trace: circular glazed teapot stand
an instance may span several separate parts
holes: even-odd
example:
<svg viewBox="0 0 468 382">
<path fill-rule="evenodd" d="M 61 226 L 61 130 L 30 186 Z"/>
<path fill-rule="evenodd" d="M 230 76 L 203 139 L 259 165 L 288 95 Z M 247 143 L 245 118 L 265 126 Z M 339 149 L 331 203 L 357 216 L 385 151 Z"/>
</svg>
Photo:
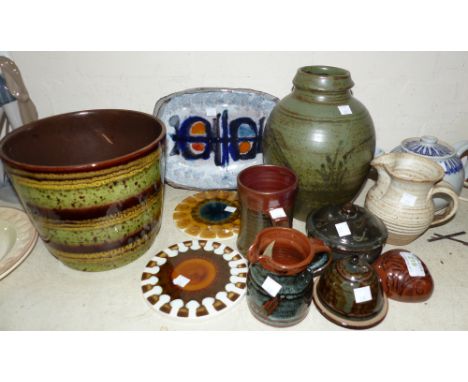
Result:
<svg viewBox="0 0 468 382">
<path fill-rule="evenodd" d="M 186 198 L 175 207 L 173 217 L 176 226 L 186 234 L 193 237 L 201 239 L 215 239 L 220 240 L 229 239 L 238 234 L 240 225 L 239 203 L 237 197 L 237 192 L 231 191 L 217 190 L 219 191 L 205 191 L 197 193 Z"/>
<path fill-rule="evenodd" d="M 203 240 L 191 240 L 174 244 L 153 256 L 143 271 L 141 279 L 141 285 L 143 296 L 154 310 L 168 317 L 180 318 L 186 320 L 191 320 L 210 317 L 230 309 L 239 302 L 246 292 L 246 286 L 248 267 L 247 261 L 236 251 L 218 242 Z"/>
<path fill-rule="evenodd" d="M 319 277 L 314 280 L 313 293 L 313 299 L 314 303 L 321 314 L 326 318 L 333 323 L 346 328 L 351 329 L 367 329 L 375 326 L 379 324 L 385 317 L 387 313 L 388 309 L 388 299 L 384 293 L 383 298 L 383 306 L 380 312 L 375 316 L 369 319 L 365 320 L 353 320 L 344 317 L 333 312 L 323 304 L 317 294 L 317 286 L 321 277 Z"/>
</svg>

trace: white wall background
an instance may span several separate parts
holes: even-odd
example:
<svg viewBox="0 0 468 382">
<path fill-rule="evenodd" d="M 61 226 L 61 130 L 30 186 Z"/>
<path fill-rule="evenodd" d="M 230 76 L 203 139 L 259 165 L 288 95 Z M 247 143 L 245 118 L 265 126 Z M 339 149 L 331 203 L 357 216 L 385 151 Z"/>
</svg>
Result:
<svg viewBox="0 0 468 382">
<path fill-rule="evenodd" d="M 71 111 L 98 108 L 126 108 L 152 113 L 155 102 L 167 94 L 189 88 L 207 86 L 252 88 L 270 93 L 281 98 L 289 93 L 297 67 L 308 65 L 329 65 L 342 67 L 349 70 L 355 83 L 354 96 L 366 105 L 374 121 L 377 137 L 377 146 L 389 151 L 407 137 L 429 134 L 451 143 L 468 138 L 468 52 L 244 52 L 9 52 L 22 72 L 23 78 L 41 117 Z"/>
</svg>

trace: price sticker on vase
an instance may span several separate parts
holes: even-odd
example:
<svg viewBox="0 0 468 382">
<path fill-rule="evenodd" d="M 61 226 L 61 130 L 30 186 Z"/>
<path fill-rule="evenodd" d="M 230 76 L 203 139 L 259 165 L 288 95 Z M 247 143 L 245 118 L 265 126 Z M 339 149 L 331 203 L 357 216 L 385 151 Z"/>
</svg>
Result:
<svg viewBox="0 0 468 382">
<path fill-rule="evenodd" d="M 277 208 L 270 210 L 269 213 L 272 219 L 275 219 L 286 218 L 287 216 L 283 208 Z"/>
<path fill-rule="evenodd" d="M 282 287 L 282 285 L 277 282 L 268 276 L 267 276 L 262 285 L 262 288 L 272 297 L 276 297 L 277 293 L 278 294 Z"/>
<path fill-rule="evenodd" d="M 351 115 L 352 113 L 351 109 L 349 105 L 339 105 L 338 108 L 341 115 Z"/>
<path fill-rule="evenodd" d="M 372 299 L 372 295 L 371 291 L 370 286 L 364 286 L 366 287 L 357 288 L 353 290 L 356 304 L 357 303 L 361 303 L 365 302 L 373 300 Z"/>
<path fill-rule="evenodd" d="M 339 236 L 342 237 L 351 235 L 351 232 L 347 222 L 343 222 L 341 223 L 335 224 L 335 227 Z"/>
<path fill-rule="evenodd" d="M 400 254 L 403 258 L 404 259 L 409 273 L 411 277 L 422 277 L 426 276 L 424 269 L 421 262 L 417 257 L 417 256 L 412 253 L 408 252 L 401 252 Z"/>
</svg>

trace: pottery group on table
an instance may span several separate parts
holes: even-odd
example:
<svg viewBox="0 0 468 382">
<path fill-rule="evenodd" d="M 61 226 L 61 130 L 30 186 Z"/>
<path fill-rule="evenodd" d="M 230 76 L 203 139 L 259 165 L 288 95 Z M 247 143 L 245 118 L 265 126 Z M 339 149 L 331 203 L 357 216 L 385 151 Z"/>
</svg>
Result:
<svg viewBox="0 0 468 382">
<path fill-rule="evenodd" d="M 195 89 L 166 97 L 158 102 L 153 116 L 129 110 L 92 110 L 59 115 L 31 122 L 9 133 L 0 143 L 0 157 L 23 206 L 50 252 L 69 267 L 84 271 L 102 271 L 125 265 L 148 252 L 161 226 L 165 182 L 191 189 L 231 189 L 236 182 L 239 211 L 235 207 L 215 212 L 222 202 L 217 195 L 209 206 L 204 201 L 202 212 L 214 217 L 213 226 L 223 223 L 226 230 L 234 224 L 228 214 L 237 213 L 240 221 L 237 240 L 237 249 L 249 262 L 247 273 L 233 273 L 235 281 L 221 300 L 206 293 L 217 281 L 216 263 L 205 262 L 195 251 L 189 262 L 182 263 L 186 245 L 179 245 L 177 255 L 169 250 L 146 267 L 143 279 L 144 292 L 151 296 L 150 302 L 169 312 L 179 306 L 160 299 L 163 288 L 156 289 L 159 269 L 178 256 L 171 274 L 166 268 L 165 277 L 174 277 L 170 289 L 180 300 L 192 296 L 211 298 L 210 307 L 204 302 L 181 301 L 179 317 L 195 317 L 191 307 L 207 314 L 229 303 L 230 293 L 246 294 L 249 310 L 260 322 L 279 327 L 294 325 L 305 318 L 312 302 L 327 319 L 341 326 L 358 329 L 372 327 L 384 319 L 388 309 L 388 298 L 410 302 L 425 301 L 433 291 L 433 280 L 424 262 L 409 250 L 395 249 L 382 254 L 385 243 L 402 246 L 414 241 L 432 225 L 447 222 L 456 212 L 466 173 L 460 157 L 468 148 L 468 142 L 458 143 L 456 149 L 433 137 L 409 138 L 391 153 L 375 156 L 375 131 L 369 112 L 352 94 L 353 81 L 348 70 L 328 66 L 307 66 L 299 69 L 293 81 L 293 92 L 280 101 L 266 93 L 237 89 Z M 368 176 L 371 165 L 377 173 L 377 180 L 367 194 L 364 207 L 352 203 Z M 183 269 L 187 276 L 191 267 L 201 269 L 198 284 L 174 269 Z M 306 222 L 307 235 L 292 228 L 293 217 Z M 213 248 L 232 260 L 241 261 L 218 243 Z M 176 213 L 182 223 L 189 202 Z M 212 246 L 211 240 L 201 240 L 196 248 Z M 198 214 L 193 220 L 208 225 Z"/>
</svg>

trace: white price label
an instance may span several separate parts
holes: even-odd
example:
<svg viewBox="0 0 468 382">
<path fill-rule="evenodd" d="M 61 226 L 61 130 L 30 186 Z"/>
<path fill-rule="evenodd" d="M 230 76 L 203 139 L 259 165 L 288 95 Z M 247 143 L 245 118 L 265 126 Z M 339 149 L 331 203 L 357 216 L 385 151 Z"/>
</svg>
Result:
<svg viewBox="0 0 468 382">
<path fill-rule="evenodd" d="M 262 287 L 270 296 L 275 297 L 281 289 L 282 285 L 277 282 L 268 276 L 267 276 L 262 285 Z"/>
<path fill-rule="evenodd" d="M 352 113 L 351 109 L 349 105 L 339 105 L 338 108 L 342 116 L 343 115 L 348 115 L 352 114 Z"/>
<path fill-rule="evenodd" d="M 287 217 L 287 216 L 283 208 L 277 208 L 269 211 L 269 213 L 272 219 L 275 219 Z"/>
<path fill-rule="evenodd" d="M 417 256 L 412 253 L 408 252 L 401 252 L 401 255 L 405 261 L 408 271 L 411 277 L 422 277 L 426 276 L 424 269 L 421 262 L 417 257 Z"/>
<path fill-rule="evenodd" d="M 206 115 L 209 117 L 215 117 L 217 114 L 216 108 L 210 107 L 208 108 L 206 108 Z"/>
<path fill-rule="evenodd" d="M 347 236 L 351 235 L 351 232 L 347 223 L 348 222 L 343 222 L 341 223 L 335 224 L 336 229 L 340 237 Z"/>
<path fill-rule="evenodd" d="M 370 286 L 364 286 L 366 287 L 357 288 L 353 290 L 354 292 L 355 302 L 357 303 L 361 303 L 366 302 L 372 300 L 372 295 L 371 291 Z"/>
<path fill-rule="evenodd" d="M 401 204 L 408 206 L 414 206 L 417 199 L 417 197 L 413 195 L 408 193 L 404 193 L 401 198 L 400 201 Z"/>
<path fill-rule="evenodd" d="M 234 212 L 236 211 L 236 207 L 230 206 L 226 206 L 224 210 L 224 211 L 233 213 Z"/>
<path fill-rule="evenodd" d="M 183 288 L 184 287 L 185 287 L 190 281 L 191 280 L 182 275 L 178 275 L 174 280 L 173 278 L 173 284 L 176 285 L 177 285 Z"/>
</svg>

